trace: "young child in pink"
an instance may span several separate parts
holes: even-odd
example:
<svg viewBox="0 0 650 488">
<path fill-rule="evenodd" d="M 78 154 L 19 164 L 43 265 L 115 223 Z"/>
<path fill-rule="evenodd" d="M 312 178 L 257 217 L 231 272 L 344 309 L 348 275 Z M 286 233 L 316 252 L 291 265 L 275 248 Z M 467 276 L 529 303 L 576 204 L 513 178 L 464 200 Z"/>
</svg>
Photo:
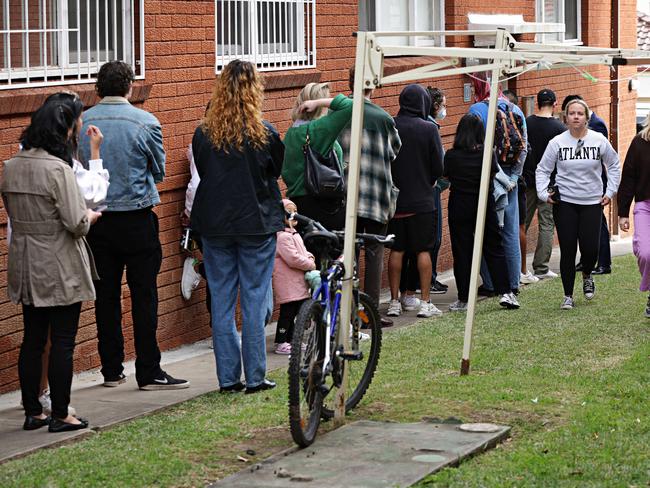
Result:
<svg viewBox="0 0 650 488">
<path fill-rule="evenodd" d="M 287 355 L 291 353 L 291 342 L 295 319 L 301 305 L 304 301 L 310 297 L 310 292 L 305 279 L 305 272 L 316 269 L 314 256 L 307 251 L 301 237 L 294 228 L 295 221 L 285 219 L 285 229 L 277 233 L 277 243 L 273 276 L 273 287 L 276 303 L 280 304 L 280 310 L 275 339 L 276 347 L 275 354 Z M 285 198 L 282 202 L 286 212 L 297 212 L 297 206 L 291 201 Z"/>
</svg>

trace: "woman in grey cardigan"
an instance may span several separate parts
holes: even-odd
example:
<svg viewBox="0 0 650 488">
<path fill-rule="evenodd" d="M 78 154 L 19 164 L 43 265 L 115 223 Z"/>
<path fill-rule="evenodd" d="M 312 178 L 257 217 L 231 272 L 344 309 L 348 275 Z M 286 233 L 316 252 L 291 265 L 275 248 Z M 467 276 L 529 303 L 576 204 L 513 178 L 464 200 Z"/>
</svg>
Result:
<svg viewBox="0 0 650 488">
<path fill-rule="evenodd" d="M 73 355 L 82 301 L 96 298 L 92 281 L 95 276 L 92 257 L 84 238 L 90 227 L 102 214 L 87 208 L 75 179 L 72 158 L 81 122 L 83 105 L 75 94 L 49 100 L 32 115 L 31 123 L 21 137 L 22 149 L 17 156 L 5 163 L 0 189 L 6 210 L 12 224 L 12 233 L 8 261 L 8 295 L 12 302 L 23 305 L 24 334 L 19 357 L 19 373 L 25 417 L 24 430 L 33 430 L 48 425 L 51 433 L 87 428 L 88 421 L 68 414 L 73 368 Z M 49 375 L 52 404 L 52 418 L 46 416 L 38 399 L 41 371 L 41 357 L 49 332 L 51 336 Z"/>
</svg>

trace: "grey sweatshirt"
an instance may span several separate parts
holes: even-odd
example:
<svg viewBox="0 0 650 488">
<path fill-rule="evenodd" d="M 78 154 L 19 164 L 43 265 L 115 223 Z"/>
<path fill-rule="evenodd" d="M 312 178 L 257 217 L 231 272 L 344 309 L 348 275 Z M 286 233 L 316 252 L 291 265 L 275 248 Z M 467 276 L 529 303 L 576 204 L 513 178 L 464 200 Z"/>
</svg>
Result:
<svg viewBox="0 0 650 488">
<path fill-rule="evenodd" d="M 602 168 L 603 163 L 607 170 L 607 186 L 605 195 L 611 199 L 617 191 L 621 173 L 618 156 L 607 139 L 600 133 L 590 130 L 583 139 L 575 139 L 568 130 L 550 140 L 536 171 L 536 188 L 539 199 L 545 202 L 549 197 L 547 189 L 552 171 L 557 168 L 556 183 L 559 189 L 561 200 L 570 203 L 585 205 L 599 204 L 603 195 Z"/>
</svg>

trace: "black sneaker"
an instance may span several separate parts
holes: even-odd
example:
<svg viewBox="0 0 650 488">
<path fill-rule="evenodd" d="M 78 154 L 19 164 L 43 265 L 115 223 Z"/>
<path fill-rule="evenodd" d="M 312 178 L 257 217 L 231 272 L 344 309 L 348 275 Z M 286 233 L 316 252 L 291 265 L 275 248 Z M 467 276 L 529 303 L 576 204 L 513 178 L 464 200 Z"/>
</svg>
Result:
<svg viewBox="0 0 650 488">
<path fill-rule="evenodd" d="M 593 279 L 590 274 L 590 276 L 583 278 L 583 291 L 584 295 L 587 300 L 591 300 L 594 296 L 595 292 L 595 284 Z"/>
<path fill-rule="evenodd" d="M 478 295 L 481 296 L 488 297 L 492 297 L 496 296 L 496 294 L 494 290 L 490 290 L 484 287 L 484 285 L 480 285 L 478 288 Z"/>
<path fill-rule="evenodd" d="M 236 393 L 240 392 L 244 390 L 245 386 L 242 382 L 238 382 L 231 385 L 224 387 L 220 387 L 219 392 L 222 393 Z"/>
<path fill-rule="evenodd" d="M 104 379 L 103 386 L 108 387 L 116 387 L 126 382 L 128 377 L 124 374 L 122 373 L 117 376 L 113 377 L 104 377 Z"/>
<path fill-rule="evenodd" d="M 430 288 L 430 293 L 435 294 L 443 294 L 447 292 L 448 290 L 448 286 L 436 280 L 432 283 L 432 284 Z"/>
<path fill-rule="evenodd" d="M 646 306 L 644 315 L 645 317 L 650 319 L 650 297 L 649 295 L 648 300 Z"/>
<path fill-rule="evenodd" d="M 139 389 L 149 391 L 161 390 L 182 389 L 188 388 L 190 386 L 190 382 L 186 380 L 174 378 L 165 372 L 161 370 L 161 374 L 150 382 L 139 386 Z"/>
<path fill-rule="evenodd" d="M 267 379 L 264 379 L 259 385 L 252 387 L 246 387 L 245 394 L 251 394 L 263 391 L 272 389 L 276 387 L 276 383 Z"/>
</svg>

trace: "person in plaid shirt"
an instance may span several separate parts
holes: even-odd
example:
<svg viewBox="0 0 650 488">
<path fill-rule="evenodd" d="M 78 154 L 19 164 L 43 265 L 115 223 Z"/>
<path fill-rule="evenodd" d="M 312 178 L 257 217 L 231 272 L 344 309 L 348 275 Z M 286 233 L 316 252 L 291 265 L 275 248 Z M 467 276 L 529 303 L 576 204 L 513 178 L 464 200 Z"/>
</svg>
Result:
<svg viewBox="0 0 650 488">
<path fill-rule="evenodd" d="M 396 158 L 401 146 L 401 142 L 392 117 L 381 108 L 370 101 L 372 90 L 368 89 L 364 91 L 364 125 L 362 135 L 357 223 L 357 232 L 362 232 L 385 235 L 388 223 L 395 211 L 399 190 L 394 186 L 391 171 L 391 163 Z M 364 290 L 375 302 L 379 303 L 384 252 L 383 245 L 368 245 L 365 249 L 365 267 Z M 345 163 L 349 163 L 351 127 L 349 123 L 339 136 Z M 382 327 L 390 326 L 394 323 L 390 319 L 382 318 Z M 354 69 L 350 68 L 350 90 L 352 90 L 354 81 Z"/>
</svg>

